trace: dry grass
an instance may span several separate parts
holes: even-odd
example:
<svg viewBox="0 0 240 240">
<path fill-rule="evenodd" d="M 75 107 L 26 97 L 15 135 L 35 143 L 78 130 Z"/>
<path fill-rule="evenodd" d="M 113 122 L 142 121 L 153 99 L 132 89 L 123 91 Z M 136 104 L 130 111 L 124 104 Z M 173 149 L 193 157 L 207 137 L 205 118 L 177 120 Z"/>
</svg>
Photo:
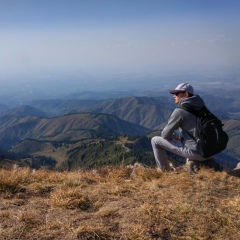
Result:
<svg viewBox="0 0 240 240">
<path fill-rule="evenodd" d="M 229 176 L 224 172 L 214 172 L 208 169 L 202 169 L 196 176 L 185 173 L 177 174 L 173 172 L 165 173 L 159 173 L 154 169 L 146 169 L 140 168 L 136 171 L 126 167 L 110 167 L 91 171 L 65 172 L 54 172 L 43 170 L 33 172 L 29 169 L 19 169 L 14 171 L 0 170 L 0 234 L 0 240 L 15 239 L 127 239 L 197 239 L 236 240 L 240 239 L 240 178 Z"/>
</svg>

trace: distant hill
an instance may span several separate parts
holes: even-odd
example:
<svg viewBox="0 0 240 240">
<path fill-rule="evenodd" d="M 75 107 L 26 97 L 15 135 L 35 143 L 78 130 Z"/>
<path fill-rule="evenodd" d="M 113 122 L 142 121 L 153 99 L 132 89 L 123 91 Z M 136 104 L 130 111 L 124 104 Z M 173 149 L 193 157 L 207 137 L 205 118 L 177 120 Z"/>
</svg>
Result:
<svg viewBox="0 0 240 240">
<path fill-rule="evenodd" d="M 88 100 L 70 99 L 41 99 L 37 100 L 33 100 L 28 104 L 46 113 L 48 117 L 56 117 L 72 113 L 76 113 L 78 108 L 82 107 L 89 106 L 100 103 L 107 100 Z"/>
<path fill-rule="evenodd" d="M 155 165 L 150 138 L 146 136 L 104 136 L 98 137 L 100 138 L 85 139 L 75 142 L 67 141 L 69 142 L 46 141 L 27 139 L 22 141 L 12 148 L 8 153 L 14 159 L 19 159 L 20 162 L 26 162 L 25 159 L 42 159 L 42 165 L 61 170 L 69 170 L 86 169 L 98 166 L 103 166 L 121 164 L 132 164 L 137 161 L 149 166 Z M 30 167 L 33 167 L 35 160 L 30 161 L 28 160 Z M 56 165 L 51 165 L 54 159 Z"/>
<path fill-rule="evenodd" d="M 78 141 L 84 138 L 94 138 L 103 135 L 122 135 L 127 134 L 134 135 L 145 134 L 150 131 L 148 129 L 125 121 L 118 118 L 118 117 L 107 114 L 99 114 L 84 113 L 80 114 L 71 114 L 56 118 L 46 119 L 48 118 L 41 118 L 33 116 L 23 117 L 13 116 L 5 117 L 0 119 L 0 142 L 3 146 L 7 144 L 8 145 L 17 144 L 15 143 L 28 138 L 49 141 Z"/>
<path fill-rule="evenodd" d="M 128 97 L 126 98 L 119 98 L 108 100 L 42 100 L 37 100 L 30 102 L 31 105 L 37 108 L 46 113 L 49 117 L 58 116 L 71 113 L 82 113 L 86 112 L 97 113 L 105 113 L 109 114 L 114 115 L 126 121 L 136 124 L 140 125 L 147 128 L 154 129 L 167 120 L 175 106 L 172 100 L 166 97 L 157 98 L 153 97 Z"/>
<path fill-rule="evenodd" d="M 29 105 L 22 105 L 20 106 L 12 109 L 8 109 L 5 113 L 4 115 L 11 116 L 16 116 L 21 117 L 32 116 L 45 117 L 47 116 L 45 112 L 38 109 Z"/>
<path fill-rule="evenodd" d="M 169 117 L 174 107 L 173 103 L 169 102 L 169 99 L 160 98 L 138 97 L 131 97 L 127 98 L 114 99 L 106 102 L 97 104 L 90 106 L 81 107 L 77 110 L 80 112 L 108 113 L 117 116 L 122 119 L 126 121 L 140 125 L 150 129 L 154 129 L 166 121 Z"/>
<path fill-rule="evenodd" d="M 4 104 L 0 104 L 0 117 L 6 114 L 6 111 L 11 107 L 8 107 L 8 106 Z"/>
</svg>

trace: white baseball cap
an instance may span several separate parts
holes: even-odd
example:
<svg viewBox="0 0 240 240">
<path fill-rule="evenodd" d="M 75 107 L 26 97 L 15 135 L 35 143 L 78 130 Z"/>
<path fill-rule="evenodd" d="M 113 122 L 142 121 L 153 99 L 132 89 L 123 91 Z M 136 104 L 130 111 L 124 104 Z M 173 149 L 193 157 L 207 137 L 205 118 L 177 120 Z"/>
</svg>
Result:
<svg viewBox="0 0 240 240">
<path fill-rule="evenodd" d="M 170 91 L 171 94 L 175 94 L 175 93 L 183 91 L 181 92 L 187 92 L 191 94 L 194 94 L 194 90 L 192 86 L 190 84 L 186 83 L 182 83 L 178 85 L 175 89 Z"/>
</svg>

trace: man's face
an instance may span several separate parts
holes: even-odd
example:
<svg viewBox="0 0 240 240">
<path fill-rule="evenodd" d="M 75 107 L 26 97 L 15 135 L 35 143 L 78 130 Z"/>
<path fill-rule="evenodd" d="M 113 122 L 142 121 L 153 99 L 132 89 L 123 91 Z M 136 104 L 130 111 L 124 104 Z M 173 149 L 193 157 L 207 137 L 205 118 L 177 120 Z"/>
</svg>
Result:
<svg viewBox="0 0 240 240">
<path fill-rule="evenodd" d="M 185 98 L 189 95 L 188 94 L 187 92 L 178 92 L 174 94 L 175 103 L 178 104 L 179 103 L 181 98 Z"/>
</svg>

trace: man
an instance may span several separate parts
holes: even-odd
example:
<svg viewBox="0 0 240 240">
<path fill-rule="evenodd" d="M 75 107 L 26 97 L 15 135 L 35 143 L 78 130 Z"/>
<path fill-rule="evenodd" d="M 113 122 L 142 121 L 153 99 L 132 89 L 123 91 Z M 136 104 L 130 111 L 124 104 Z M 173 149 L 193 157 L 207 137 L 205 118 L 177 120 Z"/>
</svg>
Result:
<svg viewBox="0 0 240 240">
<path fill-rule="evenodd" d="M 198 170 L 193 168 L 198 166 L 198 161 L 203 161 L 207 159 L 203 157 L 197 152 L 196 145 L 196 140 L 191 137 L 197 138 L 196 125 L 196 116 L 189 112 L 185 110 L 180 108 L 176 108 L 171 115 L 166 126 L 164 128 L 160 136 L 153 137 L 151 141 L 156 163 L 160 171 L 176 170 L 170 166 L 166 153 L 168 151 L 174 153 L 187 159 L 187 164 L 183 167 L 178 169 L 185 169 L 196 172 Z M 175 89 L 170 91 L 171 94 L 174 94 L 175 103 L 179 105 L 185 104 L 191 105 L 194 109 L 199 110 L 205 105 L 203 100 L 197 95 L 194 95 L 194 89 L 190 84 L 186 83 L 180 83 Z"/>
</svg>

